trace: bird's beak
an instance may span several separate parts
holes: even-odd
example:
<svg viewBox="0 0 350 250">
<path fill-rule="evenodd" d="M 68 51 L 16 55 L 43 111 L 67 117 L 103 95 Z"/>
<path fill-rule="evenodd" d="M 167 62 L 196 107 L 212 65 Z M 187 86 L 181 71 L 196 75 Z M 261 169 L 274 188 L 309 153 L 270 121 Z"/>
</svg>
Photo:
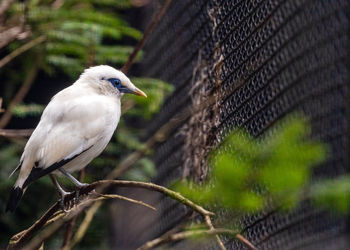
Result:
<svg viewBox="0 0 350 250">
<path fill-rule="evenodd" d="M 131 93 L 135 95 L 142 96 L 146 98 L 147 98 L 147 95 L 141 90 L 135 87 L 135 89 L 130 91 L 132 92 Z"/>
<path fill-rule="evenodd" d="M 148 96 L 142 91 L 136 87 L 133 86 L 129 88 L 130 87 L 123 86 L 119 88 L 118 88 L 121 93 L 127 93 L 136 95 L 146 97 Z"/>
</svg>

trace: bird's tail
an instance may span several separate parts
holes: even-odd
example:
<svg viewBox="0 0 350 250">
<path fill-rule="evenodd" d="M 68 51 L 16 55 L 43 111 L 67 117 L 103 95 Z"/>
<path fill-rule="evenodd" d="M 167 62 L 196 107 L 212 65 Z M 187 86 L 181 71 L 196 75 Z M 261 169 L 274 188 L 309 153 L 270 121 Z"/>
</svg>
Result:
<svg viewBox="0 0 350 250">
<path fill-rule="evenodd" d="M 12 188 L 10 196 L 7 204 L 5 212 L 6 211 L 14 212 L 18 205 L 23 195 L 24 191 L 21 187 L 16 186 Z"/>
</svg>

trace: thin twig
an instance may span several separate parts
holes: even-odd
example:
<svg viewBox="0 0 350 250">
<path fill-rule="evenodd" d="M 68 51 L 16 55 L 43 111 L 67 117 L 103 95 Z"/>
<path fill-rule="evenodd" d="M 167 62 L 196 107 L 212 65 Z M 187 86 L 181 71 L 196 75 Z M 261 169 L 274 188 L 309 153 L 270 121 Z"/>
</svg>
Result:
<svg viewBox="0 0 350 250">
<path fill-rule="evenodd" d="M 10 43 L 16 39 L 17 39 L 20 37 L 24 39 L 25 38 L 30 35 L 30 32 L 28 31 L 23 30 L 23 26 L 24 25 L 20 24 L 19 25 L 9 28 L 5 30 L 0 33 L 0 49 L 1 49 L 6 46 Z"/>
<path fill-rule="evenodd" d="M 0 136 L 7 137 L 28 137 L 32 134 L 33 130 L 34 129 L 0 129 Z"/>
<path fill-rule="evenodd" d="M 171 235 L 178 233 L 184 230 L 185 230 L 186 226 L 187 225 L 183 222 L 173 227 L 172 227 L 167 231 L 157 238 L 166 238 Z M 183 218 L 183 221 L 188 219 L 188 218 L 193 216 L 194 214 L 192 210 L 189 210 L 185 215 Z M 141 247 L 142 247 L 149 242 L 145 242 Z"/>
<path fill-rule="evenodd" d="M 29 27 L 30 26 L 26 27 L 26 23 L 28 11 L 28 6 L 30 1 L 22 1 L 25 2 L 21 5 L 23 12 L 20 17 L 16 18 L 17 23 L 16 25 L 12 27 L 2 31 L 0 34 L 0 49 L 6 46 L 16 39 L 21 40 L 22 40 L 28 37 L 32 34 L 29 28 Z M 5 12 L 10 8 L 14 1 L 10 0 L 3 0 L 0 7 L 1 10 L 0 21 L 3 27 L 7 21 L 5 17 Z"/>
<path fill-rule="evenodd" d="M 209 230 L 214 230 L 214 227 L 211 221 L 211 220 L 210 216 L 206 215 L 205 214 L 204 219 L 206 224 Z M 217 234 L 216 233 L 215 237 L 218 244 L 221 250 L 226 250 L 226 248 L 221 240 L 219 235 Z"/>
<path fill-rule="evenodd" d="M 2 104 L 3 100 L 0 96 L 0 113 L 2 113 L 6 110 L 2 109 Z"/>
<path fill-rule="evenodd" d="M 65 225 L 65 230 L 63 240 L 61 250 L 66 249 L 66 247 L 70 244 L 71 238 L 73 234 L 73 230 L 76 222 L 77 217 L 74 217 L 71 221 L 67 222 L 66 227 Z"/>
<path fill-rule="evenodd" d="M 26 78 L 24 82 L 19 90 L 16 94 L 15 96 L 10 103 L 9 106 L 5 112 L 2 116 L 0 120 L 0 129 L 2 129 L 7 125 L 10 120 L 12 116 L 12 112 L 14 107 L 20 103 L 21 103 L 24 98 L 28 92 L 30 88 L 33 83 L 38 72 L 39 66 L 39 57 L 37 57 L 35 62 L 34 62 L 32 67 L 28 73 Z"/>
<path fill-rule="evenodd" d="M 240 234 L 238 234 L 237 233 L 236 238 L 245 244 L 251 249 L 256 250 L 258 250 L 258 248 L 253 245 L 253 244 Z"/>
<path fill-rule="evenodd" d="M 154 17 L 151 22 L 147 28 L 140 41 L 138 42 L 133 51 L 129 57 L 127 62 L 125 63 L 121 69 L 122 72 L 126 73 L 128 72 L 136 57 L 138 53 L 141 49 L 148 38 L 151 34 L 154 29 L 157 25 L 166 12 L 172 0 L 165 0 L 165 2 L 161 8 L 158 12 Z"/>
<path fill-rule="evenodd" d="M 4 57 L 0 60 L 0 68 L 1 68 L 15 58 L 33 47 L 45 41 L 47 36 L 43 35 L 36 38 L 25 44 L 13 51 L 9 54 Z"/>
<path fill-rule="evenodd" d="M 118 199 L 128 201 L 132 203 L 138 204 L 146 207 L 151 209 L 155 211 L 157 211 L 157 209 L 155 207 L 141 201 L 133 199 L 123 196 L 115 194 L 107 194 L 109 195 L 97 194 L 102 198 L 107 199 Z M 103 199 L 99 199 L 101 200 Z"/>
<path fill-rule="evenodd" d="M 114 187 L 133 187 L 146 189 L 159 192 L 185 205 L 195 211 L 203 215 L 203 216 L 207 215 L 211 216 L 215 214 L 211 212 L 196 204 L 179 193 L 169 189 L 163 186 L 157 185 L 153 183 L 147 182 L 130 181 L 122 180 L 102 180 L 93 183 L 86 187 L 81 190 L 83 194 L 92 190 L 91 188 L 98 190 L 103 189 Z"/>
<path fill-rule="evenodd" d="M 238 232 L 232 230 L 226 229 L 212 229 L 208 230 L 196 230 L 186 231 L 178 233 L 167 235 L 157 238 L 146 243 L 137 249 L 138 250 L 146 250 L 151 249 L 161 244 L 178 241 L 186 239 L 193 237 L 207 236 L 210 235 L 227 234 L 235 236 L 235 238 L 238 233 Z M 257 249 L 255 248 L 251 248 L 255 250 Z"/>
</svg>

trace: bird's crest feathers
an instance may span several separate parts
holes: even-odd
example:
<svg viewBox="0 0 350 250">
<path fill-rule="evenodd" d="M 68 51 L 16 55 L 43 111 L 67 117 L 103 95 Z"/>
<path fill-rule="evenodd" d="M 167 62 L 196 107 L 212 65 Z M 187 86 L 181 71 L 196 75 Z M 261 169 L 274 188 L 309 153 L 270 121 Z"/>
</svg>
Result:
<svg viewBox="0 0 350 250">
<path fill-rule="evenodd" d="M 84 70 L 84 72 L 80 75 L 79 79 L 76 83 L 84 82 L 93 85 L 100 84 L 109 79 L 115 78 L 120 80 L 123 86 L 134 89 L 135 87 L 131 82 L 129 78 L 122 72 L 110 66 L 106 65 L 100 65 L 98 66 L 94 66 Z"/>
</svg>

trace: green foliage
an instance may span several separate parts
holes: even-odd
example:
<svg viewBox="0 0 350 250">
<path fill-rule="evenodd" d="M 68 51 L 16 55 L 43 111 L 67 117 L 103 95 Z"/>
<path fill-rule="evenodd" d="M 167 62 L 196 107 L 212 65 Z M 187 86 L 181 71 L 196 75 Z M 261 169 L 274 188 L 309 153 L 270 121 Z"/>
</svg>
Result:
<svg viewBox="0 0 350 250">
<path fill-rule="evenodd" d="M 150 181 L 152 177 L 154 177 L 156 173 L 156 170 L 153 162 L 148 158 L 145 157 L 140 160 L 139 160 L 135 166 L 124 175 L 124 178 L 128 180 L 141 181 Z"/>
<path fill-rule="evenodd" d="M 141 116 L 146 119 L 150 119 L 152 115 L 158 112 L 165 97 L 173 91 L 173 86 L 162 81 L 150 78 L 140 78 L 132 77 L 132 82 L 141 89 L 147 90 L 146 93 L 148 97 L 146 98 L 138 96 L 132 95 L 127 96 L 127 100 L 132 101 L 133 103 L 133 108 L 126 113 L 131 116 Z"/>
<path fill-rule="evenodd" d="M 51 1 L 30 1 L 27 12 L 27 21 L 35 38 L 41 35 L 46 35 L 46 41 L 44 45 L 34 49 L 33 52 L 43 54 L 45 61 L 41 68 L 51 73 L 58 69 L 75 78 L 85 67 L 97 64 L 108 64 L 112 63 L 122 65 L 127 59 L 132 50 L 132 47 L 115 45 L 123 38 L 128 37 L 136 40 L 140 39 L 142 34 L 137 30 L 128 25 L 121 16 L 115 14 L 121 9 L 132 7 L 129 1 L 120 1 L 116 0 L 102 1 L 87 0 L 83 1 L 64 1 L 63 5 L 58 8 L 54 8 Z M 11 9 L 12 16 L 19 16 L 23 11 L 25 3 L 15 3 Z M 22 42 L 15 42 L 8 47 L 13 50 L 19 47 Z"/>
<path fill-rule="evenodd" d="M 142 148 L 144 146 L 143 145 L 139 140 L 137 133 L 138 132 L 134 130 L 136 129 L 128 129 L 126 125 L 122 126 L 121 125 L 119 129 L 118 127 L 118 133 L 115 134 L 116 140 L 119 145 L 129 149 L 132 150 L 138 150 Z M 125 124 L 124 119 L 121 119 L 121 124 Z"/>
<path fill-rule="evenodd" d="M 330 209 L 345 214 L 349 214 L 350 206 L 350 175 L 345 175 L 338 178 L 330 180 L 321 180 L 314 184 L 310 188 L 310 196 L 316 205 Z"/>
<path fill-rule="evenodd" d="M 325 159 L 326 151 L 324 144 L 312 142 L 308 138 L 309 127 L 303 119 L 297 118 L 284 123 L 274 131 L 273 135 L 258 140 L 243 131 L 236 131 L 229 134 L 218 148 L 211 154 L 210 161 L 212 171 L 209 180 L 202 185 L 190 182 L 177 184 L 177 189 L 188 197 L 201 203 L 243 212 L 244 211 L 253 212 L 262 209 L 269 201 L 280 207 L 287 208 L 293 208 L 302 197 L 304 188 L 309 184 L 311 173 L 311 168 Z"/>
<path fill-rule="evenodd" d="M 44 109 L 44 106 L 42 105 L 36 104 L 32 103 L 34 104 L 29 104 L 25 105 L 21 104 L 14 107 L 13 112 L 14 115 L 22 118 L 28 116 L 28 115 L 33 116 L 37 116 L 41 114 Z"/>
</svg>

